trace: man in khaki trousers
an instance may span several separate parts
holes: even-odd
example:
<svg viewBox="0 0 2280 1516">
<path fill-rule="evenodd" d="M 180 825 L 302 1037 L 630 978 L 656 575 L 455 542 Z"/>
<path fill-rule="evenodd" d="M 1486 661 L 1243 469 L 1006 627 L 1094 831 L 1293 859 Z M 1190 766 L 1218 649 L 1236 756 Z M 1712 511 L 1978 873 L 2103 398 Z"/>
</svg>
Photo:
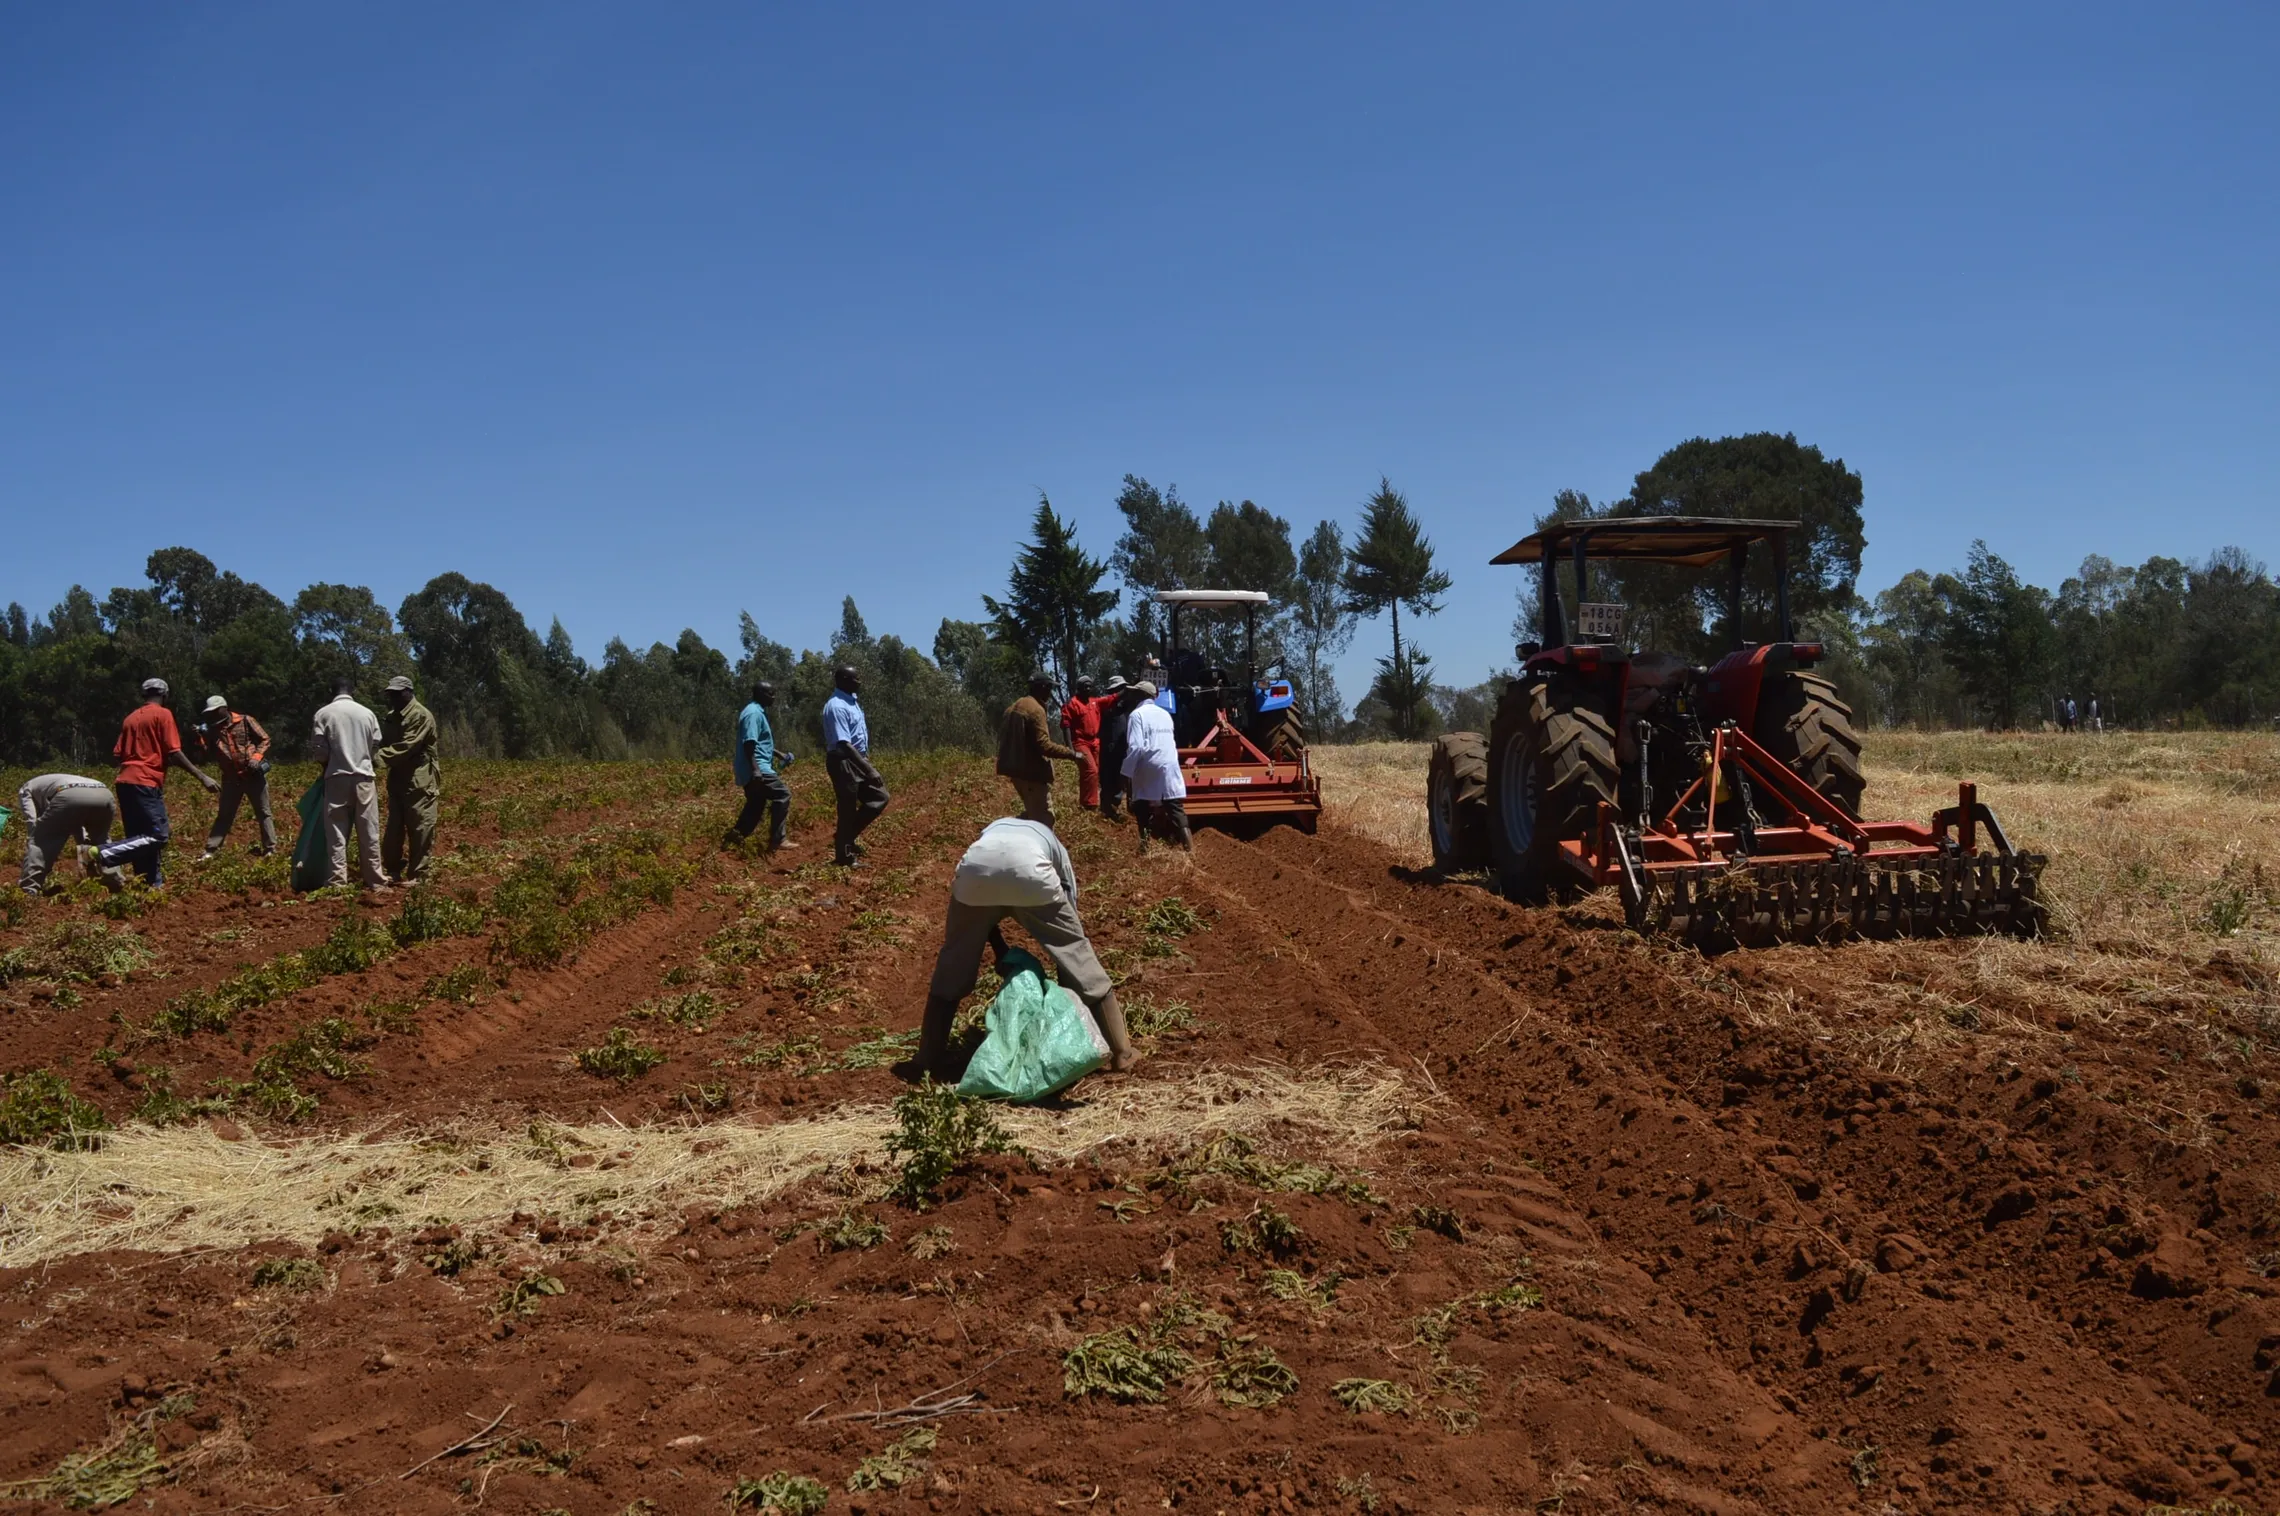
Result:
<svg viewBox="0 0 2280 1516">
<path fill-rule="evenodd" d="M 388 888 L 381 868 L 380 821 L 373 757 L 382 740 L 378 716 L 354 698 L 352 682 L 344 678 L 337 683 L 335 698 L 316 713 L 312 749 L 323 767 L 326 824 L 330 856 L 332 886 L 344 886 L 348 883 L 349 833 L 352 821 L 361 853 L 361 876 L 364 890 L 380 893 Z"/>
</svg>

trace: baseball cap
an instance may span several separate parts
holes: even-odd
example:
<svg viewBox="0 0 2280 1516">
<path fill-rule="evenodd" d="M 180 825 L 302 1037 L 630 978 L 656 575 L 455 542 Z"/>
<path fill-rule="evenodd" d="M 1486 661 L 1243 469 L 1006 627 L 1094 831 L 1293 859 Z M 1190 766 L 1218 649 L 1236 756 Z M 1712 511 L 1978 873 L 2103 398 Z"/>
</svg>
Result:
<svg viewBox="0 0 2280 1516">
<path fill-rule="evenodd" d="M 408 691 L 413 689 L 413 682 L 408 676 L 398 675 L 391 678 L 384 687 L 390 691 Z"/>
<path fill-rule="evenodd" d="M 222 711 L 227 709 L 227 701 L 222 695 L 217 694 L 208 696 L 202 709 L 208 714 Z"/>
</svg>

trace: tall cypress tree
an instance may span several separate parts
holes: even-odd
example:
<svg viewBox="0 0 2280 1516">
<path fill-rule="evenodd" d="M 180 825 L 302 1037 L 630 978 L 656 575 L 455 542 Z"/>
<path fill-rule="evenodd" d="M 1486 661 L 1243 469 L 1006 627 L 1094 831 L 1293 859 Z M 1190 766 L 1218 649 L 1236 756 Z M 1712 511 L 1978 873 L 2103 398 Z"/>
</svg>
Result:
<svg viewBox="0 0 2280 1516">
<path fill-rule="evenodd" d="M 1003 601 L 984 595 L 983 602 L 993 619 L 993 635 L 998 641 L 1017 647 L 1034 662 L 1053 662 L 1065 689 L 1081 667 L 1084 649 L 1101 621 L 1116 604 L 1119 592 L 1099 588 L 1109 566 L 1085 554 L 1077 542 L 1074 524 L 1059 517 L 1042 491 L 1032 522 L 1032 540 L 1021 548 L 1011 570 L 1007 597 Z"/>
<path fill-rule="evenodd" d="M 1392 658 L 1379 660 L 1378 691 L 1388 704 L 1396 734 L 1406 737 L 1414 733 L 1417 710 L 1429 687 L 1430 658 L 1414 646 L 1404 649 L 1400 624 L 1400 610 L 1406 605 L 1416 617 L 1437 614 L 1442 607 L 1439 599 L 1453 584 L 1449 574 L 1434 567 L 1434 551 L 1404 496 L 1382 476 L 1380 487 L 1366 503 L 1360 532 L 1347 552 L 1344 585 L 1347 609 L 1364 617 L 1390 611 L 1393 642 Z"/>
</svg>

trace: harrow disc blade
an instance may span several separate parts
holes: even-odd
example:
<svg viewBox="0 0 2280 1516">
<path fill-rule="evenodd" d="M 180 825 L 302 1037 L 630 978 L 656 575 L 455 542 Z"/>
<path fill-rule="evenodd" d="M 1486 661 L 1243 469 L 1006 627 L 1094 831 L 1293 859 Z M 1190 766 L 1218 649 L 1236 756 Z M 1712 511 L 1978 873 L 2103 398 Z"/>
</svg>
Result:
<svg viewBox="0 0 2280 1516">
<path fill-rule="evenodd" d="M 1706 947 L 1757 946 L 1783 941 L 1834 942 L 1856 936 L 1877 938 L 2005 933 L 2026 936 L 2039 934 L 2048 920 L 2039 895 L 2039 875 L 2047 860 L 2041 855 L 1976 853 L 1883 862 L 1873 855 L 1812 863 L 1738 864 L 1728 868 L 1647 872 L 1622 890 L 1630 925 L 1643 932 L 1680 938 Z"/>
</svg>

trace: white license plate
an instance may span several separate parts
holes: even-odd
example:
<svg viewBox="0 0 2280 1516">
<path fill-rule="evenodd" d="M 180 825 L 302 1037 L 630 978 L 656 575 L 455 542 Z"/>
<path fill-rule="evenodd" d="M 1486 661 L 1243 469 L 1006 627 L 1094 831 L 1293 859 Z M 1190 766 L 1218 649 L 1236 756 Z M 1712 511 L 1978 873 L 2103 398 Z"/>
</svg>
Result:
<svg viewBox="0 0 2280 1516">
<path fill-rule="evenodd" d="M 1215 781 L 1221 786 L 1236 785 L 1248 785 L 1254 783 L 1253 776 L 1224 776 Z"/>
</svg>

